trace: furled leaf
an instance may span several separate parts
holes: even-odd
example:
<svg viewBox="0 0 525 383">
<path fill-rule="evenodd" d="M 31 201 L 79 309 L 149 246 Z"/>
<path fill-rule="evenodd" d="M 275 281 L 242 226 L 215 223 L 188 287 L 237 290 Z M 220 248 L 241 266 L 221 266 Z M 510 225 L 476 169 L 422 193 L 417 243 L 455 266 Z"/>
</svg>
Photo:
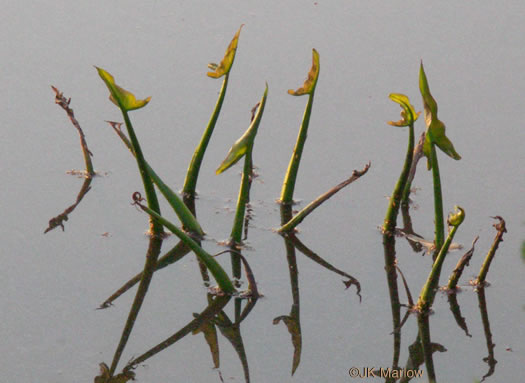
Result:
<svg viewBox="0 0 525 383">
<path fill-rule="evenodd" d="M 423 147 L 423 152 L 427 158 L 427 163 L 428 169 L 431 169 L 431 145 L 435 144 L 446 154 L 457 161 L 462 157 L 456 152 L 452 143 L 445 134 L 445 124 L 438 119 L 438 106 L 431 94 L 425 72 L 421 61 L 419 81 L 420 90 L 423 100 L 425 122 L 427 126 L 427 130 L 425 140 Z"/>
<path fill-rule="evenodd" d="M 320 63 L 319 54 L 314 48 L 312 51 L 312 66 L 308 74 L 308 76 L 304 83 L 302 87 L 295 90 L 289 89 L 288 93 L 295 96 L 298 96 L 306 94 L 311 94 L 314 92 L 316 84 L 318 79 L 320 68 Z"/>
<path fill-rule="evenodd" d="M 226 51 L 223 59 L 218 66 L 216 63 L 210 63 L 208 66 L 209 69 L 213 70 L 213 72 L 208 72 L 207 75 L 213 78 L 219 78 L 229 73 L 234 61 L 238 43 L 239 36 L 242 28 L 245 24 L 242 24 L 230 43 Z"/>
<path fill-rule="evenodd" d="M 396 122 L 390 121 L 387 123 L 393 126 L 403 127 L 412 125 L 418 118 L 420 113 L 416 113 L 414 108 L 411 104 L 407 96 L 400 94 L 393 93 L 388 96 L 391 100 L 397 103 L 402 107 L 401 116 L 401 120 Z"/>
<path fill-rule="evenodd" d="M 265 91 L 259 104 L 259 107 L 249 127 L 243 135 L 233 144 L 226 157 L 216 171 L 216 174 L 220 174 L 235 164 L 242 158 L 253 143 L 261 120 L 265 105 L 268 91 L 268 85 L 266 84 Z"/>
<path fill-rule="evenodd" d="M 124 111 L 129 111 L 141 108 L 143 107 L 150 101 L 151 97 L 141 100 L 137 100 L 134 94 L 122 88 L 116 84 L 114 78 L 110 73 L 99 67 L 95 67 L 103 81 L 104 81 L 110 92 L 110 100 L 121 109 Z"/>
</svg>

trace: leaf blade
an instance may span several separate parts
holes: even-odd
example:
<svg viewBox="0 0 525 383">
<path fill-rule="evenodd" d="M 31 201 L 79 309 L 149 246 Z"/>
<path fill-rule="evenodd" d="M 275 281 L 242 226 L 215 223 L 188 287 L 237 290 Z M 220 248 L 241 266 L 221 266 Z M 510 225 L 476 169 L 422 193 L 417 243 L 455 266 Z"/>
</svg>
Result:
<svg viewBox="0 0 525 383">
<path fill-rule="evenodd" d="M 214 78 L 219 78 L 229 73 L 233 64 L 235 57 L 238 44 L 238 40 L 240 35 L 241 30 L 244 25 L 243 23 L 234 36 L 230 43 L 220 64 L 209 64 L 208 67 L 214 71 L 207 72 L 207 76 Z"/>
<path fill-rule="evenodd" d="M 288 89 L 288 94 L 296 96 L 299 96 L 307 94 L 312 94 L 315 89 L 319 75 L 320 69 L 320 59 L 319 54 L 316 49 L 312 49 L 312 65 L 307 78 L 304 82 L 303 86 L 294 91 L 293 89 Z"/>
<path fill-rule="evenodd" d="M 145 99 L 137 99 L 134 94 L 128 91 L 116 84 L 114 78 L 110 73 L 103 69 L 99 67 L 95 66 L 97 70 L 99 75 L 106 85 L 110 93 L 109 99 L 119 108 L 124 111 L 129 111 L 138 109 L 143 107 L 148 104 L 152 97 L 148 97 Z"/>
</svg>

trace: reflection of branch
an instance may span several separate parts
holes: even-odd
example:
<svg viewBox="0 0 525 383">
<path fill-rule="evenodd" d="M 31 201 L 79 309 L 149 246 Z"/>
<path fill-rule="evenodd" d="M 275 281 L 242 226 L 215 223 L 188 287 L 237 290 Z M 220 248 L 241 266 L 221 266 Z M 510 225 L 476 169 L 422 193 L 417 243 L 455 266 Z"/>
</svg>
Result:
<svg viewBox="0 0 525 383">
<path fill-rule="evenodd" d="M 84 158 L 86 167 L 86 178 L 92 178 L 95 174 L 91 160 L 92 154 L 88 148 L 85 136 L 79 124 L 74 115 L 73 108 L 72 110 L 69 106 L 72 98 L 66 99 L 63 95 L 58 89 L 53 86 L 51 86 L 56 95 L 55 99 L 55 103 L 64 109 L 72 123 L 78 131 L 80 138 L 80 142 L 83 153 Z"/>
<path fill-rule="evenodd" d="M 305 255 L 320 265 L 333 272 L 349 279 L 349 280 L 343 282 L 348 289 L 351 285 L 355 285 L 357 290 L 356 293 L 359 297 L 361 303 L 361 298 L 362 298 L 360 294 L 361 288 L 359 281 L 357 279 L 333 266 L 311 250 L 305 245 L 292 233 L 286 235 L 296 248 Z"/>
<path fill-rule="evenodd" d="M 130 361 L 124 369 L 124 371 L 132 370 L 136 366 L 150 358 L 173 344 L 191 332 L 201 327 L 204 322 L 212 320 L 214 316 L 224 308 L 231 298 L 228 294 L 222 296 L 218 296 L 198 316 L 181 329 L 171 336 L 146 352 Z"/>
<path fill-rule="evenodd" d="M 472 335 L 468 332 L 468 328 L 464 317 L 462 317 L 460 307 L 457 300 L 457 293 L 455 292 L 451 292 L 448 297 L 450 309 L 459 327 L 465 331 L 465 333 L 468 337 L 472 337 Z"/>
<path fill-rule="evenodd" d="M 350 184 L 358 179 L 365 174 L 368 170 L 370 166 L 370 162 L 360 171 L 354 170 L 351 177 L 334 187 L 317 198 L 300 211 L 290 220 L 285 224 L 278 229 L 278 232 L 282 233 L 291 231 L 300 223 L 314 210 L 323 203 L 339 191 Z"/>
<path fill-rule="evenodd" d="M 93 178 L 86 178 L 84 181 L 82 186 L 77 196 L 76 201 L 73 205 L 64 210 L 64 212 L 53 218 L 49 220 L 49 224 L 48 228 L 44 232 L 44 234 L 50 231 L 59 226 L 60 226 L 64 232 L 64 226 L 63 222 L 68 220 L 68 215 L 73 211 L 90 189 L 90 184 Z"/>
<path fill-rule="evenodd" d="M 480 286 L 477 291 L 480 311 L 482 321 L 485 335 L 488 352 L 488 356 L 482 360 L 489 365 L 489 370 L 483 377 L 481 381 L 482 382 L 488 377 L 492 375 L 495 371 L 495 365 L 497 364 L 497 360 L 495 359 L 494 352 L 495 345 L 492 341 L 492 334 L 490 328 L 490 323 L 488 315 L 487 306 L 484 287 Z"/>
<path fill-rule="evenodd" d="M 182 241 L 179 241 L 174 247 L 165 254 L 158 259 L 156 264 L 155 271 L 156 271 L 176 262 L 181 259 L 190 252 L 189 247 L 185 245 Z M 99 306 L 99 309 L 103 309 L 108 307 L 112 305 L 115 300 L 130 289 L 137 283 L 141 280 L 143 273 L 144 272 L 140 272 L 128 281 L 108 298 Z"/>
</svg>

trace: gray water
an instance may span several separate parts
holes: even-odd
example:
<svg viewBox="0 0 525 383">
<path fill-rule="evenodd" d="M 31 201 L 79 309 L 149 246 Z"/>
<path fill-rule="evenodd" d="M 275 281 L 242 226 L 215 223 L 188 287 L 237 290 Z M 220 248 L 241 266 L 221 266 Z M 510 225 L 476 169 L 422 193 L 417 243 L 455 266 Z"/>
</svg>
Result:
<svg viewBox="0 0 525 383">
<path fill-rule="evenodd" d="M 244 23 L 226 100 L 199 177 L 198 216 L 210 239 L 204 244 L 211 253 L 222 249 L 214 242 L 229 237 L 238 186 L 240 165 L 217 177 L 214 172 L 231 145 L 249 125 L 250 110 L 269 83 L 268 102 L 256 142 L 254 160 L 260 174 L 252 189 L 254 216 L 246 254 L 264 296 L 241 326 L 252 382 L 347 382 L 349 367 L 388 367 L 392 359 L 392 324 L 379 231 L 390 194 L 399 174 L 405 151 L 407 131 L 385 124 L 398 118 L 400 108 L 387 98 L 392 91 L 408 95 L 418 111 L 422 109 L 418 86 L 418 72 L 421 58 L 448 134 L 463 159 L 457 162 L 440 154 L 445 213 L 458 203 L 468 214 L 455 239 L 466 246 L 479 234 L 476 252 L 462 283 L 475 276 L 493 239 L 492 216 L 499 215 L 506 219 L 508 231 L 487 277 L 491 285 L 486 292 L 497 365 L 488 382 L 523 382 L 525 354 L 523 263 L 519 252 L 525 238 L 523 105 L 525 98 L 525 9 L 519 1 L 466 3 L 317 1 L 255 2 L 118 1 L 106 2 L 3 2 L 0 18 L 1 85 L 0 142 L 1 259 L 0 276 L 0 382 L 55 382 L 92 381 L 100 362 L 111 362 L 135 290 L 120 298 L 110 310 L 94 310 L 111 292 L 142 268 L 147 247 L 146 216 L 130 206 L 132 192 L 142 189 L 135 162 L 104 120 L 122 119 L 92 65 L 108 69 L 118 82 L 140 97 L 153 96 L 149 106 L 131 114 L 148 162 L 176 189 L 181 188 L 188 162 L 212 111 L 221 83 L 206 76 L 207 63 L 220 60 L 235 31 Z M 321 70 L 308 137 L 295 194 L 305 204 L 371 161 L 369 173 L 327 202 L 300 226 L 300 238 L 327 261 L 359 279 L 362 286 L 362 304 L 352 288 L 345 290 L 341 278 L 298 254 L 303 346 L 300 366 L 291 378 L 293 347 L 284 324 L 272 325 L 273 318 L 290 313 L 292 300 L 283 240 L 270 230 L 280 225 L 277 198 L 307 99 L 288 96 L 286 90 L 301 86 L 311 62 L 311 48 L 320 51 Z M 156 274 L 120 366 L 181 328 L 206 306 L 206 290 L 202 285 L 194 256 Z M 444 297 L 438 295 L 431 320 L 432 339 L 449 350 L 433 356 L 439 382 L 472 382 L 488 372 L 486 344 L 476 294 L 468 287 L 458 297 L 472 337 L 467 337 L 455 323 Z M 142 382 L 188 381 L 217 383 L 220 379 L 201 334 L 188 337 L 136 368 L 137 379 Z M 63 233 L 59 228 L 44 235 L 48 220 L 74 202 L 83 181 L 64 172 L 83 167 L 77 134 L 55 102 L 50 84 L 64 92 L 85 131 L 96 169 L 104 175 L 95 179 L 90 192 L 71 215 Z M 420 163 L 414 186 L 418 187 L 412 216 L 416 230 L 430 239 L 433 234 L 432 177 Z M 412 252 L 407 244 L 398 240 L 399 263 L 416 298 L 428 274 L 431 259 Z M 242 367 L 231 345 L 221 337 L 221 374 L 225 381 L 244 382 Z M 401 366 L 418 329 L 413 316 L 403 328 Z M 451 253 L 442 275 L 449 275 L 460 253 Z M 176 241 L 171 237 L 163 247 L 168 250 Z M 418 121 L 416 135 L 424 130 L 424 122 Z M 229 270 L 228 256 L 219 260 Z"/>
</svg>

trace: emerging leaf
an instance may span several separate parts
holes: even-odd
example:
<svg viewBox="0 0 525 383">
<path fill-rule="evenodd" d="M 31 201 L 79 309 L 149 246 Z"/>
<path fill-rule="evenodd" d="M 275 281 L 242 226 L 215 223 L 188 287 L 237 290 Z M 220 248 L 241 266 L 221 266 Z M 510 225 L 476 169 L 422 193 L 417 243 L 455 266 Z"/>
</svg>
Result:
<svg viewBox="0 0 525 383">
<path fill-rule="evenodd" d="M 243 135 L 233 144 L 226 157 L 216 171 L 216 174 L 220 174 L 232 166 L 240 160 L 252 146 L 261 120 L 265 105 L 268 91 L 268 85 L 266 84 L 265 91 L 259 104 L 259 107 L 249 127 Z"/>
<path fill-rule="evenodd" d="M 234 61 L 238 43 L 239 36 L 242 28 L 245 24 L 242 24 L 230 43 L 226 51 L 223 59 L 219 65 L 212 63 L 208 64 L 208 68 L 214 72 L 208 72 L 207 75 L 213 78 L 219 78 L 229 73 Z"/>
<path fill-rule="evenodd" d="M 421 61 L 419 81 L 420 90 L 423 100 L 425 122 L 427 126 L 427 130 L 425 140 L 423 147 L 423 152 L 427 158 L 427 166 L 430 171 L 431 167 L 431 145 L 435 144 L 446 154 L 457 161 L 462 157 L 456 152 L 452 143 L 445 134 L 445 124 L 439 120 L 437 115 L 438 107 L 436 102 L 431 94 L 425 72 Z"/>
<path fill-rule="evenodd" d="M 312 66 L 308 74 L 308 76 L 304 83 L 302 87 L 295 90 L 289 89 L 288 92 L 290 95 L 299 96 L 306 94 L 313 94 L 315 89 L 319 74 L 320 68 L 320 61 L 319 54 L 314 48 L 312 51 Z"/>
<path fill-rule="evenodd" d="M 151 97 L 141 100 L 137 100 L 134 94 L 122 88 L 116 84 L 113 76 L 108 72 L 101 68 L 95 66 L 100 76 L 110 91 L 110 95 L 109 99 L 117 106 L 124 111 L 129 111 L 141 108 L 143 107 L 150 101 Z"/>
<path fill-rule="evenodd" d="M 450 226 L 458 226 L 464 221 L 465 217 L 465 211 L 460 206 L 456 205 L 455 207 L 454 205 L 454 213 L 450 213 L 447 221 Z"/>
<path fill-rule="evenodd" d="M 396 122 L 390 121 L 387 123 L 393 126 L 403 127 L 412 125 L 416 121 L 419 116 L 420 112 L 416 113 L 414 108 L 411 104 L 407 96 L 400 94 L 393 93 L 388 96 L 391 100 L 397 103 L 402 107 L 401 116 L 401 120 Z"/>
</svg>

